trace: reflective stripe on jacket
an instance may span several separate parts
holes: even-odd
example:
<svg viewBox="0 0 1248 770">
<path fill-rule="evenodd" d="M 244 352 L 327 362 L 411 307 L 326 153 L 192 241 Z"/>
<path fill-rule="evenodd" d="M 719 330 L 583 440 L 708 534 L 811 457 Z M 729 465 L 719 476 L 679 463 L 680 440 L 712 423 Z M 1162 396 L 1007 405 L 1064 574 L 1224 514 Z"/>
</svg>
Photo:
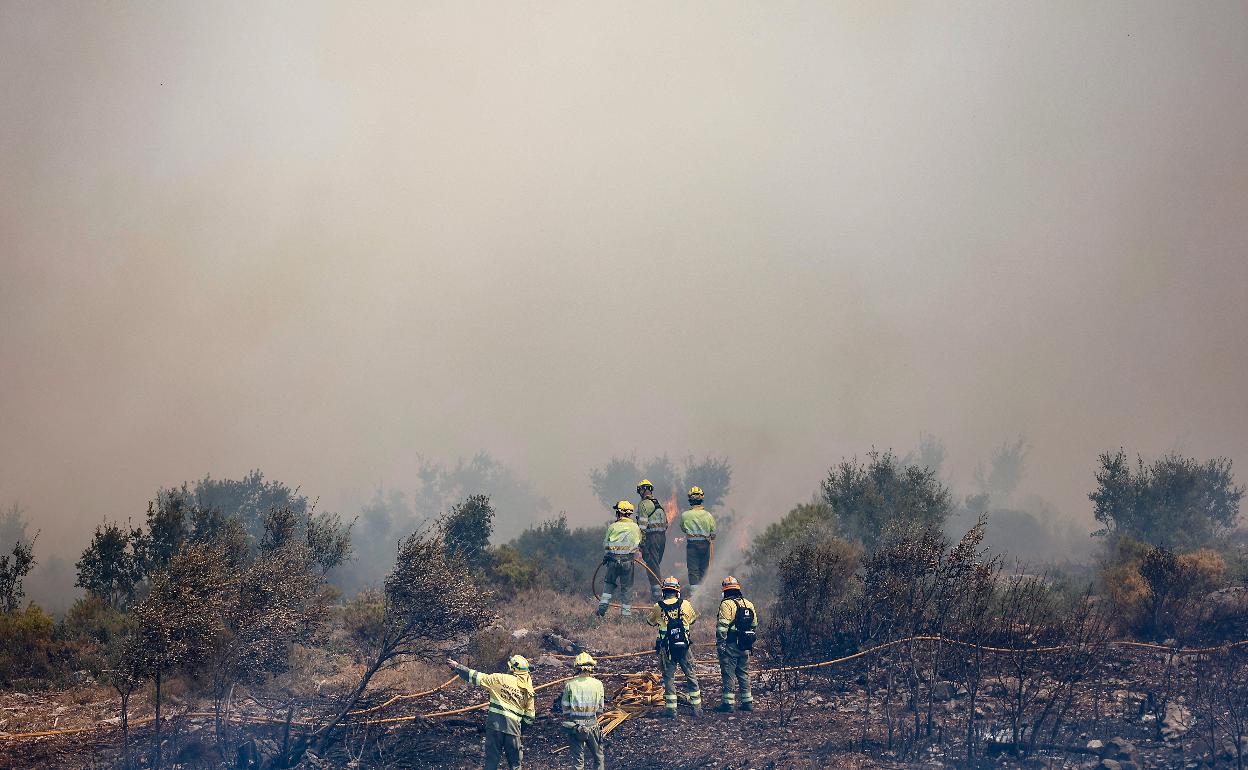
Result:
<svg viewBox="0 0 1248 770">
<path fill-rule="evenodd" d="M 485 688 L 490 695 L 486 727 L 510 735 L 521 735 L 521 725 L 531 725 L 535 718 L 535 696 L 530 675 L 526 671 L 515 674 L 503 673 L 487 674 L 461 666 L 456 672 L 472 684 Z"/>
<path fill-rule="evenodd" d="M 682 513 L 680 523 L 682 529 L 686 536 L 687 541 L 702 541 L 715 539 L 716 525 L 713 516 L 703 506 L 695 506 Z"/>
<path fill-rule="evenodd" d="M 627 554 L 637 550 L 642 540 L 641 531 L 637 524 L 630 520 L 623 518 L 614 522 L 608 527 L 604 541 L 604 547 L 607 552 L 614 554 Z"/>
<path fill-rule="evenodd" d="M 561 700 L 561 708 L 564 718 L 578 720 L 594 720 L 604 710 L 605 698 L 603 684 L 597 679 L 587 674 L 576 677 L 566 683 Z"/>
<path fill-rule="evenodd" d="M 676 607 L 676 602 L 658 602 L 652 608 L 647 618 L 647 623 L 658 628 L 658 638 L 662 639 L 666 637 L 668 622 L 667 611 L 672 611 Z M 696 613 L 689 601 L 680 598 L 680 616 L 686 628 L 691 628 L 697 617 Z"/>
<path fill-rule="evenodd" d="M 754 624 L 750 628 L 758 628 L 758 615 L 753 603 L 742 597 L 722 599 L 719 606 L 717 622 L 717 635 L 719 639 L 726 639 L 731 631 L 736 629 L 735 625 L 738 603 L 742 604 L 754 611 Z"/>
<path fill-rule="evenodd" d="M 638 524 L 647 532 L 666 532 L 669 525 L 666 513 L 655 499 L 647 498 L 641 501 L 638 506 Z"/>
</svg>

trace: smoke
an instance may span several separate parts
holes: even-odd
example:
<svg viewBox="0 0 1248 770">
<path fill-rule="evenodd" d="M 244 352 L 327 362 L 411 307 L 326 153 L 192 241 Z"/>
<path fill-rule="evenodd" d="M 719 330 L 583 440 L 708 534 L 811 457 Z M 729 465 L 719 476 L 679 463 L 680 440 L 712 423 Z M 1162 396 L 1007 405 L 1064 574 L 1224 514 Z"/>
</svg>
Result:
<svg viewBox="0 0 1248 770">
<path fill-rule="evenodd" d="M 1086 519 L 1096 453 L 1119 446 L 1155 453 L 1181 439 L 1193 454 L 1245 460 L 1248 301 L 1248 192 L 1247 7 L 1117 3 L 967 9 L 818 4 L 569 6 L 377 3 L 361 8 L 330 4 L 0 5 L 0 495 L 25 505 L 43 550 L 73 558 L 99 519 L 138 516 L 155 489 L 192 478 L 238 478 L 254 467 L 321 499 L 321 508 L 355 515 L 377 487 L 413 490 L 423 456 L 451 464 L 484 448 L 577 526 L 602 519 L 586 473 L 613 456 L 727 456 L 734 470 L 731 505 L 742 521 L 774 519 L 808 496 L 833 461 L 874 447 L 908 448 L 925 431 L 946 441 L 945 477 L 968 489 L 976 466 L 1004 438 L 1026 433 L 1032 448 L 1022 489 Z"/>
</svg>

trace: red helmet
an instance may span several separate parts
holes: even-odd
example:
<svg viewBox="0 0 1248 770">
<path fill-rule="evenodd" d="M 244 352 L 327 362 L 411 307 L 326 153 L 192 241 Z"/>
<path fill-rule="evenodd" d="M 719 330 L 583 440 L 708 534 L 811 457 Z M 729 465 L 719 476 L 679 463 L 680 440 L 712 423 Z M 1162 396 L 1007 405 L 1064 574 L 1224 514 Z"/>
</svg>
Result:
<svg viewBox="0 0 1248 770">
<path fill-rule="evenodd" d="M 741 586 L 738 580 L 732 576 L 727 576 L 721 583 L 721 588 L 723 591 L 736 590 L 741 591 Z"/>
<path fill-rule="evenodd" d="M 678 593 L 680 592 L 680 583 L 676 577 L 673 576 L 666 579 L 662 582 L 662 589 L 666 591 L 674 591 Z"/>
</svg>

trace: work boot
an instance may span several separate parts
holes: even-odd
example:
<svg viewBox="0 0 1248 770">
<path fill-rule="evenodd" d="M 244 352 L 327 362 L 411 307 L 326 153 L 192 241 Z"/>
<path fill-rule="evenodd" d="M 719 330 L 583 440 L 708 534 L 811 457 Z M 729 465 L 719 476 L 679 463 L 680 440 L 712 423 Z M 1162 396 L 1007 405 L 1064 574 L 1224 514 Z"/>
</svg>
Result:
<svg viewBox="0 0 1248 770">
<path fill-rule="evenodd" d="M 753 711 L 754 709 L 752 701 L 747 701 L 740 704 L 739 710 L 745 712 Z"/>
<path fill-rule="evenodd" d="M 729 703 L 722 703 L 714 709 L 715 712 L 720 713 L 732 713 L 734 709 L 733 705 Z"/>
<path fill-rule="evenodd" d="M 622 607 L 620 615 L 623 617 L 630 617 L 632 614 L 632 610 L 631 605 L 626 605 Z"/>
<path fill-rule="evenodd" d="M 665 709 L 660 715 L 661 718 L 672 719 L 677 719 L 677 711 L 674 709 Z"/>
<path fill-rule="evenodd" d="M 608 608 L 608 603 L 600 603 L 596 611 L 596 615 L 601 618 L 606 616 Z"/>
</svg>

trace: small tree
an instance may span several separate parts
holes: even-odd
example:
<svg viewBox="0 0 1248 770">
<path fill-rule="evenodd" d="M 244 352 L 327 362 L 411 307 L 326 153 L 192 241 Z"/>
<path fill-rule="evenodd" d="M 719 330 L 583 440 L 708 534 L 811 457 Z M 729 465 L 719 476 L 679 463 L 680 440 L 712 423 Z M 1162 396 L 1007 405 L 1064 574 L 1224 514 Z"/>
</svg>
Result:
<svg viewBox="0 0 1248 770">
<path fill-rule="evenodd" d="M 221 632 L 220 621 L 223 597 L 237 578 L 237 565 L 231 560 L 227 549 L 207 544 L 194 544 L 172 557 L 166 568 L 150 575 L 148 593 L 133 607 L 134 632 L 128 643 L 122 669 L 131 672 L 140 672 L 153 679 L 155 686 L 155 722 L 153 753 L 153 766 L 159 769 L 161 762 L 160 740 L 161 726 L 162 684 L 168 674 L 185 666 L 197 666 L 205 660 Z"/>
<path fill-rule="evenodd" d="M 949 490 L 939 481 L 931 468 L 900 464 L 890 452 L 871 451 L 865 465 L 856 459 L 844 460 L 830 471 L 822 486 L 823 497 L 835 513 L 838 527 L 845 536 L 862 543 L 869 551 L 876 546 L 885 530 L 890 525 L 916 526 L 922 529 L 941 530 L 952 509 Z"/>
<path fill-rule="evenodd" d="M 365 694 L 376 672 L 399 658 L 411 655 L 431 655 L 445 643 L 467 636 L 488 624 L 494 618 L 488 608 L 493 597 L 474 583 L 470 566 L 462 550 L 448 547 L 445 531 L 432 535 L 419 531 L 400 542 L 395 567 L 385 580 L 380 611 L 376 620 L 358 626 L 359 639 L 364 645 L 368 663 L 357 684 L 340 701 L 323 726 L 308 738 L 318 740 L 319 753 L 323 754 L 335 738 L 340 725 Z"/>
<path fill-rule="evenodd" d="M 755 585 L 755 592 L 766 591 L 774 586 L 778 579 L 778 565 L 800 544 L 820 541 L 835 533 L 835 514 L 826 502 L 812 502 L 797 505 L 781 519 L 771 524 L 755 538 L 745 555 L 746 563 L 752 567 L 752 581 Z"/>
<path fill-rule="evenodd" d="M 0 555 L 0 608 L 5 612 L 13 612 L 17 610 L 24 595 L 23 581 L 33 568 L 36 562 L 33 556 L 33 544 L 38 535 L 34 538 L 28 539 L 22 538 L 15 541 L 10 555 Z"/>
<path fill-rule="evenodd" d="M 1209 544 L 1219 535 L 1235 525 L 1245 488 L 1235 485 L 1231 461 L 1225 458 L 1212 459 L 1203 463 L 1172 453 L 1148 465 L 1138 456 L 1134 469 L 1121 448 L 1117 453 L 1103 453 L 1099 459 L 1100 466 L 1096 474 L 1097 488 L 1088 496 L 1094 505 L 1095 518 L 1105 526 L 1096 536 L 1124 535 L 1152 544 L 1185 550 Z"/>
<path fill-rule="evenodd" d="M 470 495 L 464 501 L 453 506 L 450 512 L 442 518 L 439 524 L 448 556 L 460 558 L 473 569 L 482 570 L 489 564 L 489 540 L 492 533 L 495 512 L 488 495 Z"/>
<path fill-rule="evenodd" d="M 237 580 L 228 583 L 220 605 L 220 632 L 208 659 L 213 687 L 215 724 L 218 750 L 222 760 L 229 761 L 225 729 L 236 683 L 258 682 L 287 670 L 294 644 L 310 642 L 323 625 L 328 613 L 329 596 L 322 566 L 312 548 L 292 531 L 291 519 L 275 511 L 268 518 L 260 552 L 255 559 L 241 568 Z"/>
<path fill-rule="evenodd" d="M 133 599 L 136 587 L 143 574 L 136 545 L 140 541 L 142 534 L 139 530 L 123 528 L 119 523 L 106 521 L 97 527 L 90 543 L 76 564 L 78 575 L 76 585 L 84 589 L 90 594 L 99 597 L 115 608 L 123 608 Z"/>
</svg>

